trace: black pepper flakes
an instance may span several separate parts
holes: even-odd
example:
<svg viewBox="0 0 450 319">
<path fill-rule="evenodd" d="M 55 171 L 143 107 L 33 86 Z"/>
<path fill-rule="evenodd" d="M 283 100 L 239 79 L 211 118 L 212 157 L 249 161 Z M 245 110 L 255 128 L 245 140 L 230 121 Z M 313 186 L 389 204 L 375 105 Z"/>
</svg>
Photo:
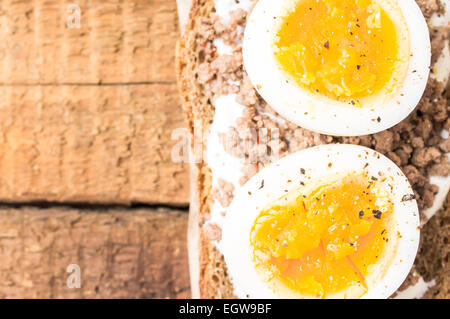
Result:
<svg viewBox="0 0 450 319">
<path fill-rule="evenodd" d="M 405 195 L 403 196 L 401 201 L 403 202 L 410 201 L 416 199 L 416 196 L 413 194 L 407 194 L 409 195 Z"/>
<path fill-rule="evenodd" d="M 328 49 L 330 48 L 329 41 L 326 41 L 324 45 L 325 48 Z"/>
<path fill-rule="evenodd" d="M 261 189 L 264 187 L 264 178 L 261 183 L 261 186 L 258 188 Z"/>
<path fill-rule="evenodd" d="M 381 211 L 377 210 L 372 210 L 372 212 L 373 216 L 377 219 L 381 219 L 382 213 Z"/>
<path fill-rule="evenodd" d="M 364 216 L 364 211 L 361 210 L 359 213 L 359 217 L 361 220 Z"/>
</svg>

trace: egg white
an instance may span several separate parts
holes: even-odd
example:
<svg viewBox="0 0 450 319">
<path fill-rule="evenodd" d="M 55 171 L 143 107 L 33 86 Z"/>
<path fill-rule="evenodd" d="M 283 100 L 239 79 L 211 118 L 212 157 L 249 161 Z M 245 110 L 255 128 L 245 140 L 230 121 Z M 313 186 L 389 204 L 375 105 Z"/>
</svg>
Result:
<svg viewBox="0 0 450 319">
<path fill-rule="evenodd" d="M 401 236 L 396 241 L 397 247 L 390 262 L 390 266 L 376 268 L 368 282 L 369 290 L 362 298 L 387 298 L 393 294 L 406 278 L 414 262 L 419 243 L 420 232 L 419 228 L 420 220 L 416 200 L 402 201 L 404 195 L 412 193 L 412 189 L 406 177 L 394 163 L 384 156 L 370 149 L 355 145 L 323 145 L 301 151 L 288 156 L 262 170 L 241 188 L 230 205 L 223 226 L 222 246 L 226 264 L 235 289 L 235 294 L 240 298 L 286 298 L 286 294 L 274 291 L 260 276 L 254 266 L 252 248 L 250 241 L 250 235 L 253 224 L 263 208 L 285 195 L 287 191 L 299 189 L 302 181 L 307 188 L 309 184 L 328 176 L 350 171 L 367 171 L 370 175 L 377 176 L 380 171 L 387 178 L 385 182 L 393 186 L 389 194 L 394 205 L 393 220 L 395 227 Z M 350 290 L 341 296 L 352 297 Z M 306 170 L 304 174 L 300 173 L 302 169 Z"/>
<path fill-rule="evenodd" d="M 321 133 L 336 136 L 356 136 L 376 133 L 387 129 L 402 121 L 414 110 L 423 94 L 428 80 L 431 57 L 431 50 L 429 34 L 427 24 L 418 6 L 414 0 L 377 0 L 389 14 L 397 12 L 402 13 L 406 26 L 398 29 L 401 44 L 409 42 L 409 48 L 404 56 L 409 56 L 405 79 L 396 84 L 394 93 L 387 95 L 380 94 L 372 99 L 361 102 L 362 107 L 356 107 L 346 102 L 340 102 L 310 92 L 289 80 L 284 71 L 280 68 L 273 52 L 274 41 L 280 21 L 298 0 L 259 0 L 248 20 L 244 36 L 243 51 L 244 65 L 251 81 L 261 96 L 281 115 L 296 124 L 307 129 Z M 403 45 L 400 49 L 406 50 Z M 393 20 L 398 21 L 394 15 Z"/>
</svg>

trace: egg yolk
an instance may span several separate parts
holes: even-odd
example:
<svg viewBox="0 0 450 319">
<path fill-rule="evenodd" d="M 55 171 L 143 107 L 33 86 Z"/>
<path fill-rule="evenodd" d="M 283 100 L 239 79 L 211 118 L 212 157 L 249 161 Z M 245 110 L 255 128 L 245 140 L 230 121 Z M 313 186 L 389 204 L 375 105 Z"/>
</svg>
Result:
<svg viewBox="0 0 450 319">
<path fill-rule="evenodd" d="M 275 56 L 283 70 L 299 85 L 314 93 L 323 95 L 334 100 L 346 100 L 357 106 L 358 99 L 370 96 L 384 88 L 392 91 L 390 82 L 399 59 L 399 43 L 394 23 L 387 13 L 376 1 L 368 0 L 299 0 L 294 10 L 285 17 L 277 33 L 276 48 Z"/>
<path fill-rule="evenodd" d="M 287 200 L 286 196 L 262 211 L 253 226 L 250 236 L 256 267 L 265 273 L 269 273 L 271 278 L 276 278 L 287 287 L 306 296 L 325 298 L 327 295 L 340 292 L 356 284 L 366 291 L 365 277 L 369 272 L 369 267 L 377 263 L 387 244 L 387 224 L 392 216 L 393 206 L 388 198 L 381 199 L 373 190 L 375 182 L 363 174 L 352 173 L 337 181 L 322 185 L 305 195 L 296 191 L 292 200 Z"/>
</svg>

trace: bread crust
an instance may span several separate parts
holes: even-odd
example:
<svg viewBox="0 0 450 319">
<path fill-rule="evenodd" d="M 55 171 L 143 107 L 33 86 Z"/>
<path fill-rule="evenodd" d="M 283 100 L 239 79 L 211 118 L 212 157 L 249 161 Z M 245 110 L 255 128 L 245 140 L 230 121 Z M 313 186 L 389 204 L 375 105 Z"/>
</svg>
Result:
<svg viewBox="0 0 450 319">
<path fill-rule="evenodd" d="M 208 217 L 212 200 L 211 195 L 212 181 L 211 172 L 207 166 L 202 163 L 196 163 L 191 160 L 191 193 L 190 197 L 191 201 L 188 231 L 188 243 L 192 298 L 235 298 L 232 292 L 232 287 L 227 275 L 223 258 L 214 245 L 205 235 L 201 226 Z M 206 136 L 214 114 L 214 108 L 193 76 L 195 67 L 200 58 L 198 44 L 203 42 L 195 29 L 199 17 L 207 17 L 214 11 L 214 0 L 193 0 L 189 15 L 189 20 L 182 38 L 177 42 L 176 55 L 176 73 L 182 100 L 182 105 L 190 135 L 190 145 L 191 153 L 189 158 L 193 160 L 194 136 Z M 205 150 L 205 143 L 201 143 L 203 155 Z"/>
<path fill-rule="evenodd" d="M 188 236 L 189 257 L 192 298 L 235 298 L 232 285 L 227 274 L 226 266 L 223 257 L 216 248 L 212 241 L 207 238 L 202 228 L 203 223 L 209 218 L 212 201 L 212 174 L 205 162 L 196 163 L 191 160 L 191 200 Z M 214 0 L 193 0 L 189 15 L 189 19 L 182 38 L 178 42 L 176 50 L 176 70 L 179 88 L 181 95 L 183 108 L 190 136 L 190 149 L 194 150 L 194 135 L 207 137 L 214 114 L 214 107 L 210 101 L 210 97 L 202 89 L 195 77 L 195 68 L 201 61 L 201 46 L 205 40 L 197 29 L 200 19 L 209 17 L 214 11 Z M 439 287 L 432 288 L 426 293 L 425 298 L 446 298 L 450 297 L 448 271 L 440 268 L 439 273 L 445 278 L 440 278 Z M 434 217 L 435 221 L 430 227 L 435 233 L 436 223 L 447 220 L 450 213 L 449 202 L 450 197 L 447 195 L 447 205 Z M 420 243 L 427 251 L 435 239 L 430 238 L 429 242 Z M 421 262 L 418 267 L 422 267 L 421 273 L 427 273 L 426 267 Z M 201 143 L 203 155 L 205 151 L 206 143 Z M 426 253 L 421 253 L 426 257 Z"/>
</svg>

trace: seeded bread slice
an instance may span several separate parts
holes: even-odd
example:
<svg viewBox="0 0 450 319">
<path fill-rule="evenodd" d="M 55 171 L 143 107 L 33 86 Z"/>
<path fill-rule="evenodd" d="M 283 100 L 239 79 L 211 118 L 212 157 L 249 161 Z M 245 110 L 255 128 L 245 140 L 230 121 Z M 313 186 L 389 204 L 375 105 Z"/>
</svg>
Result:
<svg viewBox="0 0 450 319">
<path fill-rule="evenodd" d="M 191 163 L 191 202 L 189 228 L 189 251 L 192 294 L 193 298 L 235 298 L 232 285 L 228 277 L 225 263 L 223 257 L 206 234 L 202 226 L 210 217 L 210 209 L 213 203 L 212 192 L 212 174 L 206 163 L 203 161 L 199 163 Z M 191 149 L 194 149 L 193 137 L 208 137 L 209 127 L 214 117 L 214 107 L 211 101 L 213 97 L 212 93 L 204 89 L 197 79 L 197 68 L 205 60 L 203 44 L 207 41 L 201 28 L 201 19 L 208 19 L 214 12 L 214 0 L 192 0 L 192 4 L 184 33 L 177 46 L 177 61 L 176 68 L 183 109 L 191 137 Z M 434 280 L 436 284 L 426 292 L 424 298 L 450 298 L 450 265 L 448 256 L 450 251 L 448 240 L 450 233 L 450 197 L 448 197 L 444 208 L 423 228 L 421 247 L 415 266 L 401 290 L 416 284 L 419 273 L 428 282 Z M 201 145 L 203 154 L 206 146 L 206 140 Z"/>
</svg>

